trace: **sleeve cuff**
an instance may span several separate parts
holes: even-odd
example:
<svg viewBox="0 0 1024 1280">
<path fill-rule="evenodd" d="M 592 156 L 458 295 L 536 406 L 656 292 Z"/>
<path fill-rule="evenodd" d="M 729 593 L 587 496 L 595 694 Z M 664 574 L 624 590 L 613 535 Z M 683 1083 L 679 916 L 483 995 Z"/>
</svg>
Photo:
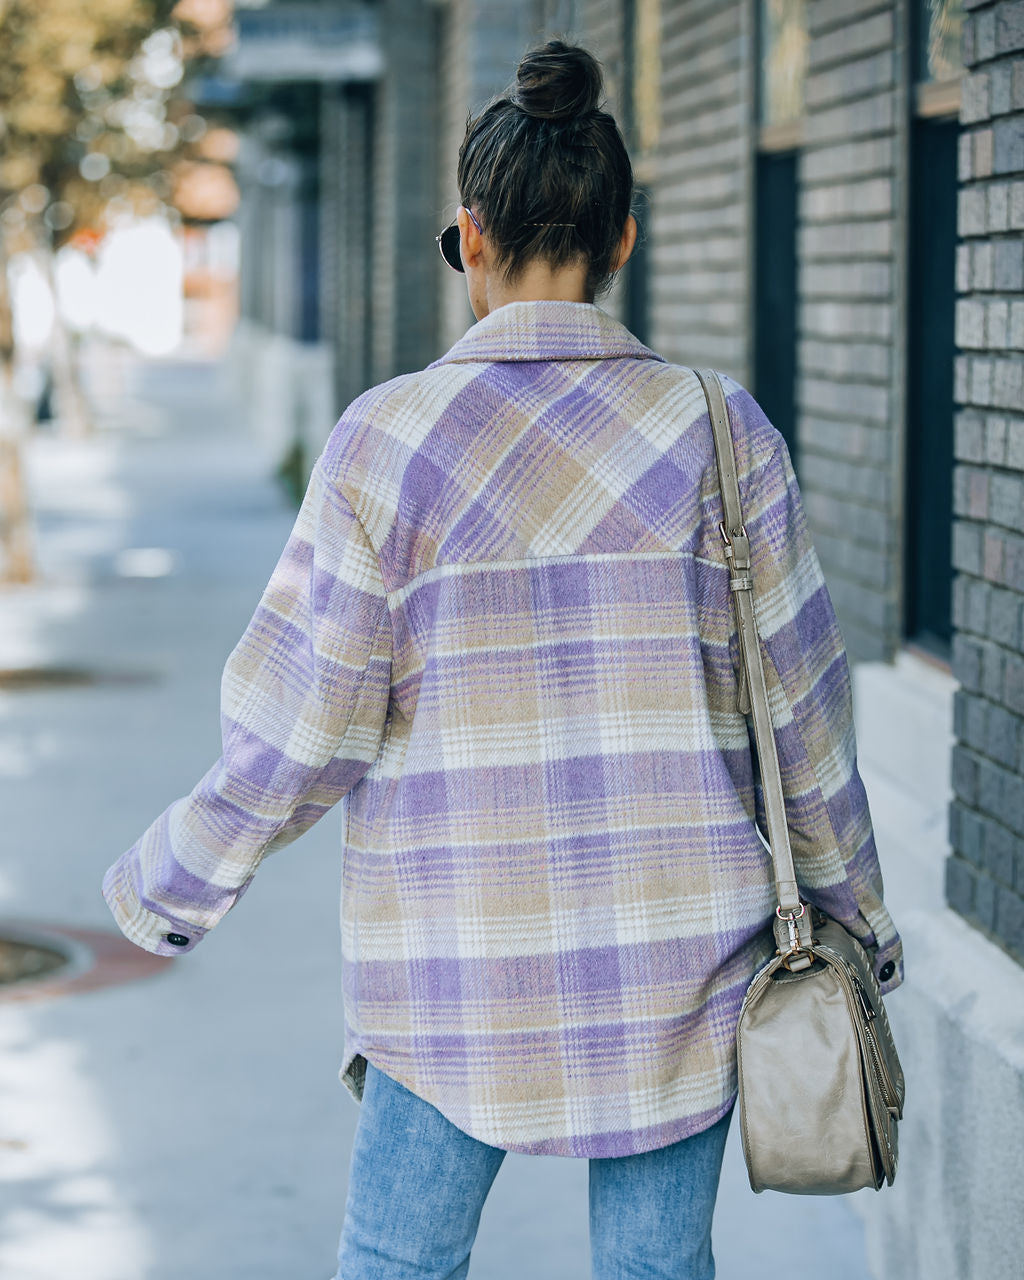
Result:
<svg viewBox="0 0 1024 1280">
<path fill-rule="evenodd" d="M 904 968 L 901 941 L 896 940 L 879 949 L 872 957 L 872 968 L 883 996 L 900 986 L 904 979 Z"/>
<path fill-rule="evenodd" d="M 105 875 L 102 887 L 103 895 L 118 927 L 127 939 L 149 953 L 164 956 L 178 956 L 194 949 L 207 931 L 184 921 L 156 914 L 142 905 L 138 898 L 131 876 L 127 873 L 122 860 L 111 867 Z"/>
<path fill-rule="evenodd" d="M 856 924 L 851 930 L 865 948 L 871 961 L 872 972 L 878 981 L 882 996 L 895 989 L 904 981 L 902 942 L 887 914 L 880 908 L 878 912 L 872 912 L 874 919 L 868 918 L 862 909 Z M 879 943 L 879 934 L 883 939 Z"/>
</svg>

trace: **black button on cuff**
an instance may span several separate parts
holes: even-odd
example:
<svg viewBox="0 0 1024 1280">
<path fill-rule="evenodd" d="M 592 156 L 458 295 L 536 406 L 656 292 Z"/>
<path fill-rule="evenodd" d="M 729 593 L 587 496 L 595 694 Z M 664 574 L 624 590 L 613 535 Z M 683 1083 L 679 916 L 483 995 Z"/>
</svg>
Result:
<svg viewBox="0 0 1024 1280">
<path fill-rule="evenodd" d="M 190 941 L 188 936 L 175 932 L 171 932 L 166 935 L 166 941 L 172 945 L 178 947 L 183 947 L 188 945 Z"/>
<path fill-rule="evenodd" d="M 885 982 L 889 981 L 894 976 L 896 969 L 895 961 L 890 960 L 883 965 L 879 972 L 879 977 L 880 981 Z"/>
</svg>

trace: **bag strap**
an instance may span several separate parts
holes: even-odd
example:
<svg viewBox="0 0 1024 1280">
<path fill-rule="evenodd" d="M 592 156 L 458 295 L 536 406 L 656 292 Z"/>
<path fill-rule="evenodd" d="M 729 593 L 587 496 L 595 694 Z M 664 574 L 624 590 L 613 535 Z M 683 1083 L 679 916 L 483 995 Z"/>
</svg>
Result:
<svg viewBox="0 0 1024 1280">
<path fill-rule="evenodd" d="M 737 707 L 741 714 L 751 714 L 761 777 L 777 898 L 775 932 L 781 953 L 799 952 L 812 944 L 811 923 L 805 906 L 800 900 L 787 823 L 780 766 L 770 712 L 765 672 L 753 604 L 753 591 L 749 539 L 743 523 L 736 457 L 725 396 L 718 374 L 711 369 L 695 369 L 707 401 L 717 460 L 724 518 L 719 527 L 729 572 L 741 653 Z M 794 969 L 808 967 L 811 958 L 801 957 L 789 966 Z"/>
</svg>

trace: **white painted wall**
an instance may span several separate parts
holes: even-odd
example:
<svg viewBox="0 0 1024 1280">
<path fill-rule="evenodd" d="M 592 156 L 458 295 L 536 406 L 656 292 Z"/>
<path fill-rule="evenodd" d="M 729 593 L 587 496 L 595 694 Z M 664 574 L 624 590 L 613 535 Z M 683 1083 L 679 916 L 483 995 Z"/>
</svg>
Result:
<svg viewBox="0 0 1024 1280">
<path fill-rule="evenodd" d="M 272 332 L 243 318 L 239 320 L 228 356 L 232 385 L 245 407 L 253 434 L 279 460 L 284 457 L 294 440 L 299 437 L 305 444 L 307 462 L 312 462 L 319 454 L 345 406 L 336 406 L 333 402 L 332 351 L 328 343 L 301 343 L 290 337 Z"/>
</svg>

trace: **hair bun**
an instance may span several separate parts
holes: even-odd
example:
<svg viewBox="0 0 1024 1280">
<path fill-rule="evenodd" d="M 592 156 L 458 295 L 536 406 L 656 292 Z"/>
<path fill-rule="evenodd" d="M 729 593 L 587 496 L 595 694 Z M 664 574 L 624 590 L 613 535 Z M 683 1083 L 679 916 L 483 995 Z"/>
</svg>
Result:
<svg viewBox="0 0 1024 1280">
<path fill-rule="evenodd" d="M 515 89 L 511 100 L 526 114 L 535 118 L 555 121 L 568 120 L 594 111 L 598 107 L 603 87 L 601 70 L 595 58 L 587 51 L 577 46 L 570 46 L 560 41 L 550 41 L 545 45 L 528 53 L 519 64 Z"/>
</svg>

